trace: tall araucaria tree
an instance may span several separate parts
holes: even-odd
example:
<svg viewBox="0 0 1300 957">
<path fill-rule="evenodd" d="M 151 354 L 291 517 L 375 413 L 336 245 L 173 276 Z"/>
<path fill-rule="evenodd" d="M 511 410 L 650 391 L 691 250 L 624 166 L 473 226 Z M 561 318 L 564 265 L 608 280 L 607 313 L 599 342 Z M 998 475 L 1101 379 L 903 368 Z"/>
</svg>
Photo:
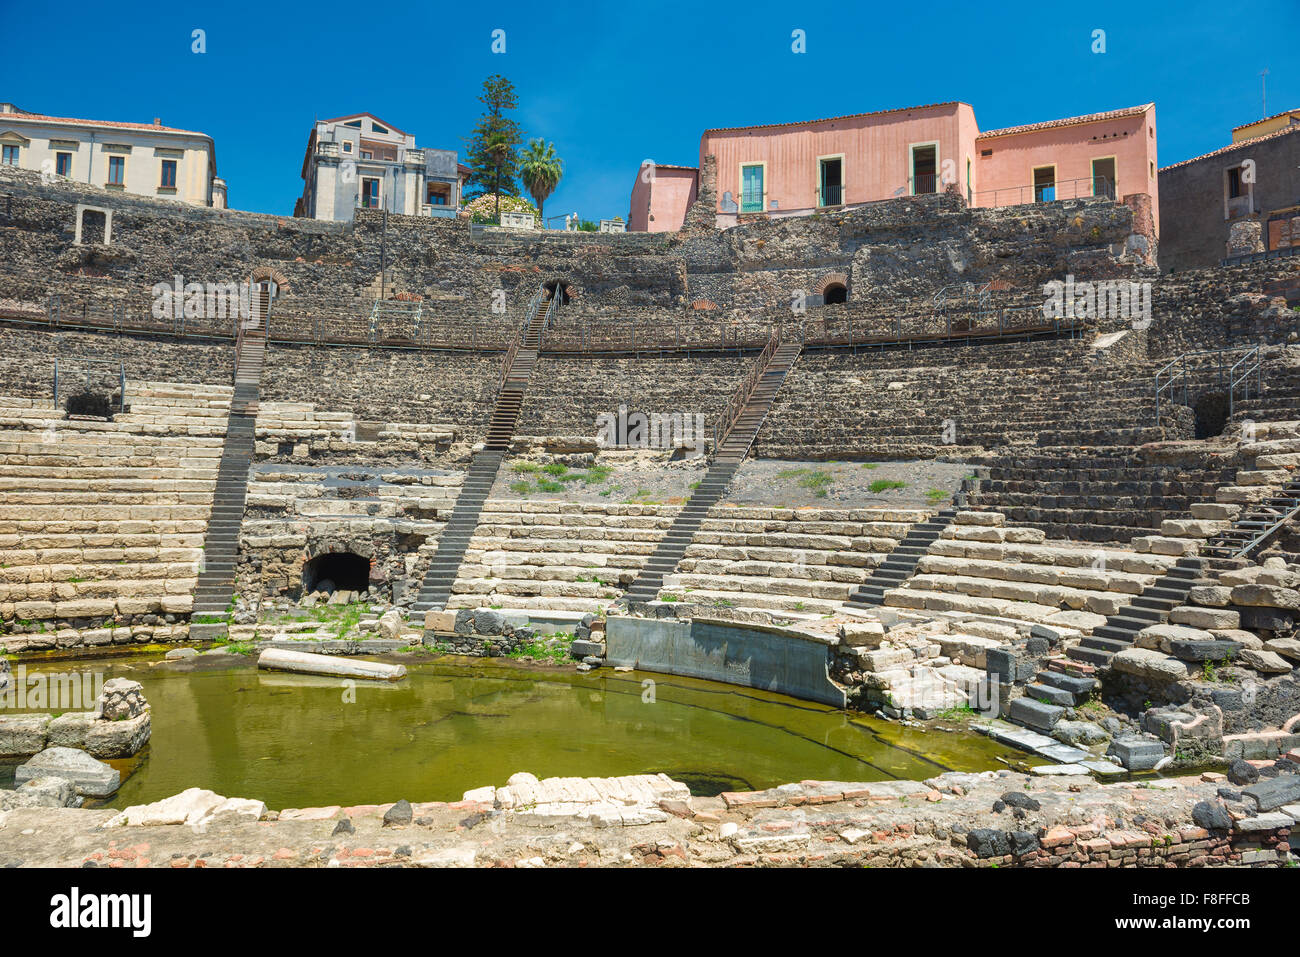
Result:
<svg viewBox="0 0 1300 957">
<path fill-rule="evenodd" d="M 517 180 L 520 172 L 519 146 L 524 142 L 523 131 L 517 122 L 506 113 L 517 107 L 517 97 L 513 86 L 509 80 L 498 74 L 484 81 L 483 90 L 479 98 L 486 108 L 467 143 L 467 159 L 470 172 L 466 184 L 475 196 L 490 193 L 519 196 L 520 190 Z M 500 209 L 498 201 L 496 211 L 498 221 Z"/>
</svg>

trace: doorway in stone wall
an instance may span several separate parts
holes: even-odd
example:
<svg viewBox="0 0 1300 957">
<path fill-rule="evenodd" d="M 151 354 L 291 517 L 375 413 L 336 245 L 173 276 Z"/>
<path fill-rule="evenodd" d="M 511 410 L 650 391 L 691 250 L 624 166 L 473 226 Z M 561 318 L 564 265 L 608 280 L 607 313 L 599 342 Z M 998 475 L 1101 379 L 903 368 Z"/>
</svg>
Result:
<svg viewBox="0 0 1300 957">
<path fill-rule="evenodd" d="M 570 300 L 569 288 L 568 284 L 558 280 L 552 280 L 543 284 L 544 294 L 544 301 L 548 302 L 555 298 L 558 291 L 559 296 L 559 303 L 561 306 L 569 304 Z"/>
<path fill-rule="evenodd" d="M 1193 409 L 1195 417 L 1195 438 L 1200 439 L 1215 437 L 1221 435 L 1228 422 L 1229 412 L 1227 396 L 1221 392 L 1207 392 L 1198 397 L 1195 401 Z"/>
</svg>

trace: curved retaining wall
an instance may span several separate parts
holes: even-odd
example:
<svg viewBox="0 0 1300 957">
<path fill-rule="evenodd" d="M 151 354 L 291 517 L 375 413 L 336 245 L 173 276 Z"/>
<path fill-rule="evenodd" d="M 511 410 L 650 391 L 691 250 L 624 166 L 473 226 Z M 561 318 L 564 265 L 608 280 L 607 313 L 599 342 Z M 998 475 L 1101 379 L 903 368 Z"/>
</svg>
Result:
<svg viewBox="0 0 1300 957">
<path fill-rule="evenodd" d="M 779 627 L 703 619 L 683 620 L 610 617 L 606 623 L 607 659 L 612 665 L 722 682 L 771 691 L 842 708 L 846 707 L 846 692 L 829 678 L 830 650 L 837 639 Z"/>
</svg>

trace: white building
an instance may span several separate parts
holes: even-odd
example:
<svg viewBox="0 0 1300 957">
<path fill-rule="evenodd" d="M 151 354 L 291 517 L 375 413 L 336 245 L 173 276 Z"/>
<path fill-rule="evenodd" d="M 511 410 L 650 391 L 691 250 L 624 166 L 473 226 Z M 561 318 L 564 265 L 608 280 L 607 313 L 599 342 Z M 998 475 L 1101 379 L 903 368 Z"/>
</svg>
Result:
<svg viewBox="0 0 1300 957">
<path fill-rule="evenodd" d="M 457 151 L 417 148 L 415 138 L 367 112 L 316 122 L 310 134 L 302 166 L 303 192 L 295 204 L 294 216 L 324 220 L 351 221 L 356 208 L 386 209 L 402 215 L 455 216 L 460 204 L 465 168 L 459 165 Z"/>
<path fill-rule="evenodd" d="M 211 137 L 201 133 L 162 126 L 158 118 L 149 124 L 64 118 L 26 112 L 9 103 L 0 103 L 0 163 L 112 190 L 152 198 L 170 199 L 195 205 L 225 208 L 227 204 L 226 183 L 216 175 L 215 145 Z"/>
</svg>

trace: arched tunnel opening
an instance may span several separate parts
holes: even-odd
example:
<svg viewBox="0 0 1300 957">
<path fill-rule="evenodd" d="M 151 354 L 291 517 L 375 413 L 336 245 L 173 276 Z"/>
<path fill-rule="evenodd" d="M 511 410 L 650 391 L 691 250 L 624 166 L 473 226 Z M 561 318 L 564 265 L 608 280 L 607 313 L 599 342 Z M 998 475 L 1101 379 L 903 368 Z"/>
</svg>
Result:
<svg viewBox="0 0 1300 957">
<path fill-rule="evenodd" d="M 337 591 L 365 592 L 370 586 L 370 560 L 350 552 L 321 554 L 308 561 L 303 568 L 302 594 L 307 595 L 317 591 L 331 594 Z"/>
<path fill-rule="evenodd" d="M 560 306 L 567 305 L 571 301 L 568 284 L 558 280 L 552 280 L 544 283 L 543 288 L 546 293 L 543 299 L 548 302 L 555 297 L 557 291 L 560 297 L 559 302 Z"/>
</svg>

